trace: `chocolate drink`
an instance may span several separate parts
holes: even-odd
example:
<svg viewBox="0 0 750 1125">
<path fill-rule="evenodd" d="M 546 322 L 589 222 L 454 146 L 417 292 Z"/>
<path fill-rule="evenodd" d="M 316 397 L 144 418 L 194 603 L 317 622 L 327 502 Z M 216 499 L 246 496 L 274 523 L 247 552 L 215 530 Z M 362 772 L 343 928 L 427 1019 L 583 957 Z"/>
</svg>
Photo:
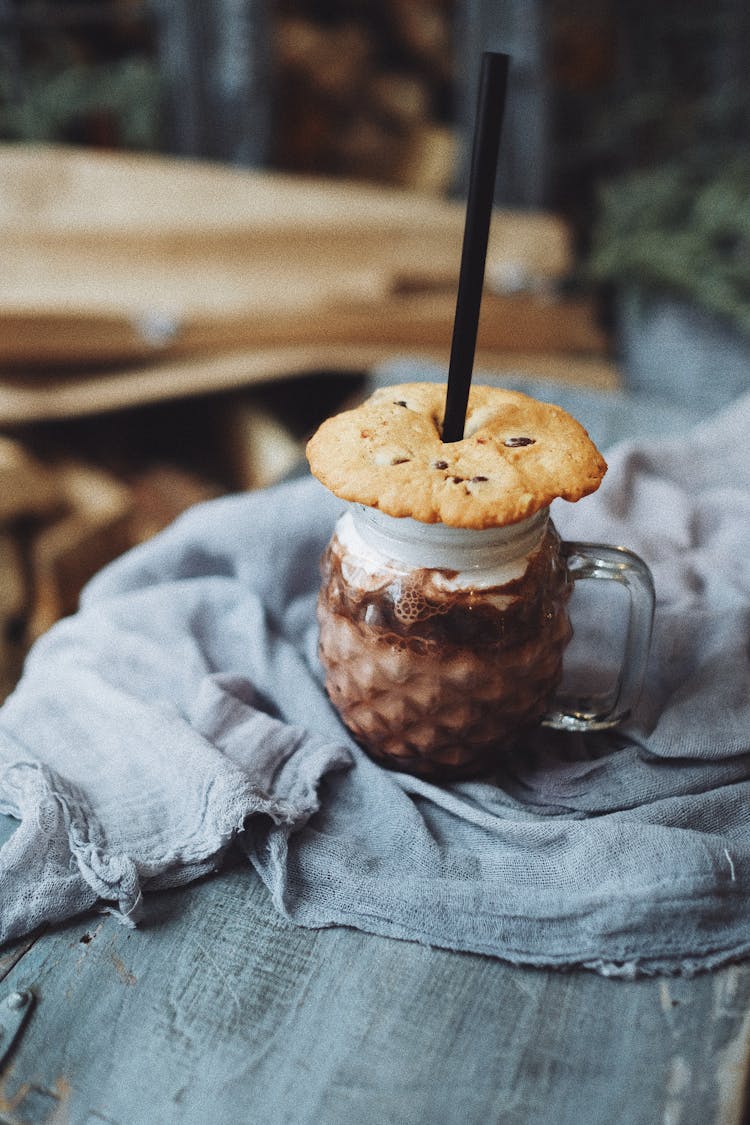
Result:
<svg viewBox="0 0 750 1125">
<path fill-rule="evenodd" d="M 566 609 L 572 583 L 560 554 L 560 541 L 546 510 L 514 526 L 480 531 L 417 524 L 356 506 L 341 519 L 322 559 L 323 580 L 318 605 L 320 650 L 329 696 L 356 739 L 373 758 L 387 765 L 429 778 L 459 778 L 489 771 L 519 730 L 539 722 L 548 709 L 561 677 L 563 652 L 572 634 Z"/>
<path fill-rule="evenodd" d="M 624 548 L 603 544 L 560 542 L 549 518 L 549 505 L 557 498 L 572 503 L 597 490 L 607 465 L 581 424 L 556 405 L 496 387 L 471 385 L 462 439 L 444 441 L 445 386 L 417 381 L 377 389 L 361 406 L 326 419 L 306 445 L 312 472 L 333 494 L 352 505 L 337 526 L 323 563 L 323 583 L 319 599 L 320 655 L 331 700 L 362 747 L 381 763 L 436 780 L 476 776 L 497 766 L 519 732 L 539 722 L 566 731 L 604 730 L 632 717 L 647 668 L 654 607 L 653 581 L 645 562 Z M 605 694 L 587 681 L 565 695 L 560 693 L 563 654 L 571 635 L 567 608 L 572 585 L 588 579 L 613 581 L 629 598 L 628 625 L 620 633 L 624 648 L 613 690 Z"/>
</svg>

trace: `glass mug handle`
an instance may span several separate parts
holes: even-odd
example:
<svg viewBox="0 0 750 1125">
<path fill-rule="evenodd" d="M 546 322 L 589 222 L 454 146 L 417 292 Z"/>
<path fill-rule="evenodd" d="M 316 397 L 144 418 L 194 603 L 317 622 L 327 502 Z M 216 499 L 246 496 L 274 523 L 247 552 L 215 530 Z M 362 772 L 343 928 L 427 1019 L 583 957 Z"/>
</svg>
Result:
<svg viewBox="0 0 750 1125">
<path fill-rule="evenodd" d="M 612 580 L 621 584 L 629 595 L 629 613 L 624 652 L 614 691 L 603 702 L 601 697 L 577 698 L 566 705 L 565 699 L 558 699 L 561 709 L 548 713 L 542 721 L 545 726 L 571 731 L 603 730 L 613 727 L 631 715 L 637 703 L 645 676 L 650 647 L 655 601 L 653 578 L 647 564 L 638 556 L 625 548 L 579 542 L 562 542 L 561 549 L 569 575 L 574 582 L 586 579 Z"/>
</svg>

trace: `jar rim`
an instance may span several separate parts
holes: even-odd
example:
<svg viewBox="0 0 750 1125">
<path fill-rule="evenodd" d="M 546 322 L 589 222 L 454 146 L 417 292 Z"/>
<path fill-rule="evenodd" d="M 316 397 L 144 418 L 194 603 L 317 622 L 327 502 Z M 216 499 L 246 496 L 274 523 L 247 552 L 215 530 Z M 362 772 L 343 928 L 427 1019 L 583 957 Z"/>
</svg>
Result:
<svg viewBox="0 0 750 1125">
<path fill-rule="evenodd" d="M 348 505 L 356 530 L 368 545 L 386 557 L 414 566 L 430 569 L 448 569 L 455 570 L 482 569 L 529 554 L 541 541 L 546 531 L 549 519 L 549 508 L 545 507 L 526 519 L 508 525 L 479 529 L 454 527 L 439 523 L 427 524 L 409 517 L 393 517 L 364 504 L 355 503 Z"/>
</svg>

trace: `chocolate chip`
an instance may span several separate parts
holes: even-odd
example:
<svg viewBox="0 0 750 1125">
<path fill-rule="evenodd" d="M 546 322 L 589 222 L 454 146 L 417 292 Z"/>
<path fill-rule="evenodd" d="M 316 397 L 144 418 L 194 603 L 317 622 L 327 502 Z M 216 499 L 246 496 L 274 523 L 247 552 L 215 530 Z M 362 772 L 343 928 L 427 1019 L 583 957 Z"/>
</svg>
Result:
<svg viewBox="0 0 750 1125">
<path fill-rule="evenodd" d="M 471 478 L 471 482 L 474 483 L 486 482 L 488 480 L 488 476 L 478 475 Z"/>
<path fill-rule="evenodd" d="M 450 479 L 454 482 L 452 483 L 458 484 L 462 483 L 466 479 L 459 476 L 454 476 Z"/>
<path fill-rule="evenodd" d="M 434 462 L 434 468 L 441 470 L 448 468 L 448 462 L 444 460 L 438 460 Z"/>
<path fill-rule="evenodd" d="M 375 464 L 381 466 L 393 466 L 409 462 L 412 458 L 412 455 L 404 449 L 392 448 L 382 448 L 375 451 L 373 458 Z"/>
<path fill-rule="evenodd" d="M 397 400 L 399 401 L 394 401 L 394 405 L 397 405 L 408 409 L 406 401 L 402 400 Z"/>
<path fill-rule="evenodd" d="M 535 443 L 535 439 L 527 437 L 520 437 L 508 437 L 504 442 L 505 447 L 514 448 L 527 446 Z"/>
</svg>

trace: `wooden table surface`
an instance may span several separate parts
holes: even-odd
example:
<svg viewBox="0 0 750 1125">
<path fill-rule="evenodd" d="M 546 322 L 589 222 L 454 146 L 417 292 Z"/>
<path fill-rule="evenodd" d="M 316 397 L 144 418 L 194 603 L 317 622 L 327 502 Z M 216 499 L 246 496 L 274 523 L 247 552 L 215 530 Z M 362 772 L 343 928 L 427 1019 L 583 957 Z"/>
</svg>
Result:
<svg viewBox="0 0 750 1125">
<path fill-rule="evenodd" d="M 613 980 L 590 973 L 520 969 L 484 956 L 459 954 L 339 928 L 314 931 L 296 927 L 279 916 L 254 871 L 237 855 L 221 873 L 186 888 L 149 895 L 146 922 L 132 931 L 108 915 L 90 915 L 0 950 L 0 1006 L 16 990 L 30 990 L 35 1000 L 23 1030 L 0 1068 L 0 1121 L 9 1125 L 44 1122 L 77 1125 L 151 1125 L 261 1122 L 265 1125 L 371 1125 L 486 1125 L 491 1122 L 537 1125 L 739 1125 L 745 1118 L 750 1040 L 750 964 L 744 963 L 689 979 Z M 14 822 L 0 816 L 0 841 L 12 831 Z"/>
</svg>

